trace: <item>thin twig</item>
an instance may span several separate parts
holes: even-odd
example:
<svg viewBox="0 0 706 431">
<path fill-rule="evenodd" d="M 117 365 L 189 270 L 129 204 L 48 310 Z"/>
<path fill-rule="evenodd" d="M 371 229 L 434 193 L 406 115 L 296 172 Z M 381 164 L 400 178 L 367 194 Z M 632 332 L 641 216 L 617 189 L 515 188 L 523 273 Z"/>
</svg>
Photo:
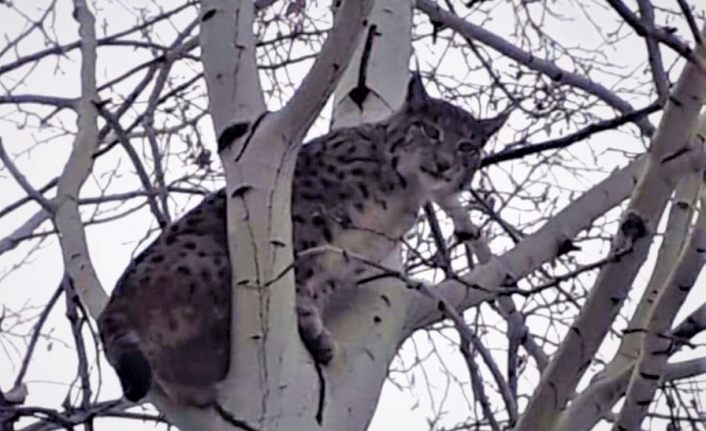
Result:
<svg viewBox="0 0 706 431">
<path fill-rule="evenodd" d="M 0 219 L 15 210 L 32 200 L 31 196 L 24 196 L 15 202 L 0 210 Z M 57 178 L 54 178 L 46 184 L 37 190 L 39 194 L 44 194 L 52 188 L 55 187 L 58 182 Z"/>
<path fill-rule="evenodd" d="M 74 290 L 72 282 L 67 274 L 65 274 L 62 281 L 62 288 L 65 293 L 66 305 L 66 316 L 70 323 L 73 338 L 75 343 L 78 362 L 78 374 L 81 386 L 81 408 L 85 411 L 89 411 L 91 406 L 91 397 L 92 393 L 90 381 L 88 361 L 87 356 L 86 349 L 82 333 L 82 329 L 85 318 L 80 318 L 78 311 L 80 304 L 78 296 Z M 88 416 L 83 424 L 87 431 L 93 431 L 93 422 L 92 417 Z"/>
<path fill-rule="evenodd" d="M 693 52 L 691 48 L 673 35 L 661 28 L 650 28 L 638 17 L 620 0 L 606 0 L 610 5 L 630 27 L 634 29 L 636 33 L 645 38 L 652 37 L 668 46 L 688 60 L 691 60 Z"/>
<path fill-rule="evenodd" d="M 691 9 L 685 0 L 677 0 L 681 10 L 686 19 L 691 32 L 697 45 L 703 45 L 703 40 L 698 26 L 691 10 Z"/>
<path fill-rule="evenodd" d="M 436 254 L 434 260 L 438 260 L 439 265 L 443 270 L 447 277 L 452 273 L 451 260 L 446 242 L 440 227 L 438 219 L 434 210 L 433 206 L 430 202 L 426 202 L 423 207 L 426 216 L 431 229 L 432 235 L 436 248 Z"/>
<path fill-rule="evenodd" d="M 668 97 L 669 89 L 669 79 L 664 67 L 659 45 L 650 32 L 645 38 L 648 55 L 648 59 L 650 64 L 654 83 L 660 101 L 664 101 Z M 651 31 L 655 29 L 654 10 L 651 0 L 638 0 L 641 15 L 643 20 Z"/>
<path fill-rule="evenodd" d="M 150 210 L 161 227 L 167 226 L 168 222 L 158 204 L 156 199 L 161 193 L 155 189 L 151 182 L 150 178 L 137 152 L 133 147 L 126 131 L 120 124 L 117 118 L 106 109 L 100 106 L 99 111 L 100 115 L 105 119 L 116 135 L 117 141 L 121 144 L 132 163 L 141 182 L 143 187 L 148 193 L 146 196 Z"/>
<path fill-rule="evenodd" d="M 547 60 L 539 58 L 529 52 L 522 50 L 512 43 L 461 17 L 443 10 L 436 2 L 429 0 L 415 0 L 416 8 L 428 15 L 431 20 L 444 24 L 464 37 L 481 42 L 505 56 L 532 70 L 537 71 L 549 77 L 558 84 L 575 87 L 595 96 L 626 115 L 635 110 L 628 102 L 616 95 L 614 91 L 586 77 L 562 68 Z M 645 118 L 636 123 L 644 135 L 651 136 L 656 128 Z"/>
<path fill-rule="evenodd" d="M 15 180 L 25 192 L 31 198 L 50 214 L 54 212 L 54 205 L 33 187 L 19 169 L 18 169 L 4 149 L 2 138 L 0 138 L 0 159 L 8 170 Z"/>
<path fill-rule="evenodd" d="M 41 330 L 45 323 L 50 313 L 61 294 L 63 290 L 61 284 L 54 292 L 44 307 L 32 331 L 31 337 L 19 371 L 15 379 L 14 384 L 15 387 L 19 386 L 22 382 L 26 374 L 36 345 L 41 334 Z"/>
<path fill-rule="evenodd" d="M 565 148 L 573 144 L 586 139 L 596 133 L 609 130 L 613 130 L 622 125 L 636 121 L 662 109 L 662 104 L 658 101 L 645 107 L 627 114 L 611 119 L 592 124 L 570 135 L 535 144 L 531 144 L 518 148 L 512 148 L 500 151 L 491 155 L 484 157 L 481 163 L 483 167 L 507 161 L 518 159 L 533 154 L 539 153 L 550 150 Z M 511 147 L 518 144 L 510 144 Z"/>
<path fill-rule="evenodd" d="M 77 48 L 81 47 L 81 40 L 76 41 L 65 45 L 56 45 L 51 47 L 17 59 L 16 61 L 6 65 L 0 66 L 0 75 L 11 71 L 28 64 L 44 58 L 49 55 L 63 55 Z M 172 10 L 147 20 L 142 23 L 131 28 L 97 40 L 97 45 L 104 45 L 109 43 L 129 34 L 149 28 L 160 21 L 165 20 L 187 8 L 196 5 L 198 1 L 189 1 Z"/>
</svg>

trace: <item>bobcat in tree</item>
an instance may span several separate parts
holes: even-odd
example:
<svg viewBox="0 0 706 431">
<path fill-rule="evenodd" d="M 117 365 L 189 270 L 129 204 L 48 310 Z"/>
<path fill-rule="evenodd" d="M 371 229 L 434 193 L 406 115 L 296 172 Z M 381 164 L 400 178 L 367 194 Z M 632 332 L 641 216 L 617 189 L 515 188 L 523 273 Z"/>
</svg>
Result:
<svg viewBox="0 0 706 431">
<path fill-rule="evenodd" d="M 391 252 L 404 234 L 413 226 L 421 206 L 430 199 L 443 206 L 468 184 L 480 161 L 481 150 L 486 140 L 503 125 L 506 115 L 481 121 L 452 104 L 428 96 L 419 76 L 415 75 L 410 81 L 406 98 L 400 110 L 381 122 L 336 130 L 303 146 L 296 162 L 292 193 L 293 238 L 295 255 L 296 305 L 300 335 L 315 360 L 327 364 L 335 353 L 335 341 L 322 322 L 323 312 L 331 292 L 356 285 L 356 278 L 365 267 L 360 261 L 335 252 L 301 253 L 310 248 L 326 245 L 378 262 Z M 226 231 L 226 195 L 222 190 L 210 196 L 167 229 L 130 264 L 116 285 L 108 305 L 99 318 L 99 328 L 109 362 L 116 368 L 126 399 L 135 401 L 145 396 L 153 385 L 168 397 L 188 404 L 205 405 L 212 402 L 212 383 L 222 380 L 228 371 L 230 348 L 230 298 L 231 280 Z"/>
</svg>

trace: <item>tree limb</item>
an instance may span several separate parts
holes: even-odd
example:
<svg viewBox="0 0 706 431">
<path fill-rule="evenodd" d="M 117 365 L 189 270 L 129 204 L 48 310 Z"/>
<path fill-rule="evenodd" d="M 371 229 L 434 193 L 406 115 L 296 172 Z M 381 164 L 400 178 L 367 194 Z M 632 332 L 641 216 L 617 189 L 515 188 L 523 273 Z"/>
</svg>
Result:
<svg viewBox="0 0 706 431">
<path fill-rule="evenodd" d="M 81 65 L 81 95 L 78 105 L 77 133 L 71 153 L 59 179 L 54 220 L 59 236 L 65 266 L 74 284 L 77 293 L 93 318 L 96 318 L 107 302 L 108 298 L 98 279 L 90 259 L 83 227 L 78 209 L 78 198 L 81 187 L 90 173 L 93 165 L 92 155 L 97 147 L 98 141 L 97 118 L 98 113 L 96 108 L 97 98 L 95 69 L 96 65 L 96 52 L 95 19 L 84 0 L 74 0 L 75 15 L 79 25 L 82 58 Z"/>
<path fill-rule="evenodd" d="M 290 136 L 302 139 L 335 89 L 351 58 L 368 24 L 368 18 L 373 4 L 373 0 L 362 0 L 358 1 L 344 1 L 342 6 L 336 12 L 336 17 L 334 25 L 312 67 L 290 100 L 282 110 L 283 117 L 287 119 L 286 129 Z"/>
<path fill-rule="evenodd" d="M 444 281 L 434 288 L 440 290 L 440 294 L 459 310 L 466 309 L 495 298 L 494 290 L 503 285 L 506 280 L 514 283 L 555 257 L 562 242 L 575 236 L 608 210 L 622 202 L 631 192 L 646 162 L 646 157 L 641 157 L 623 169 L 619 170 L 572 202 L 536 232 L 523 238 L 514 248 L 500 256 L 493 257 L 488 264 L 479 266 L 463 278 L 463 283 L 453 280 Z M 410 308 L 407 327 L 410 332 L 443 319 L 434 302 L 420 296 L 416 306 Z M 477 285 L 486 290 L 470 289 L 469 285 Z"/>
<path fill-rule="evenodd" d="M 665 368 L 672 344 L 670 329 L 674 317 L 685 300 L 688 293 L 693 286 L 706 260 L 706 212 L 701 211 L 687 243 L 684 247 L 662 289 L 649 313 L 642 343 L 641 353 L 633 370 L 625 398 L 625 402 L 615 423 L 613 429 L 618 430 L 638 429 L 644 418 Z M 702 209 L 706 201 L 702 199 Z"/>
<path fill-rule="evenodd" d="M 255 57 L 255 39 L 252 29 L 254 17 L 254 9 L 251 1 L 206 0 L 202 2 L 200 41 L 209 98 L 209 111 L 212 116 L 220 148 L 222 135 L 226 128 L 241 122 L 250 123 L 266 109 L 259 79 Z"/>
<path fill-rule="evenodd" d="M 443 10 L 434 2 L 430 0 L 416 0 L 416 7 L 427 15 L 434 21 L 442 23 L 467 38 L 479 41 L 506 56 L 531 69 L 548 76 L 558 83 L 572 86 L 594 95 L 622 113 L 627 115 L 635 110 L 629 103 L 618 96 L 611 90 L 585 77 L 561 68 L 550 61 L 538 58 L 527 52 L 523 51 L 508 41 L 458 16 Z M 654 130 L 648 119 L 644 118 L 635 121 L 644 135 L 651 136 Z"/>
<path fill-rule="evenodd" d="M 591 361 L 626 297 L 633 280 L 650 247 L 656 226 L 664 210 L 669 196 L 681 176 L 693 169 L 694 158 L 698 156 L 687 146 L 695 129 L 700 109 L 706 95 L 706 73 L 701 66 L 704 50 L 699 48 L 696 61 L 687 64 L 671 94 L 659 127 L 653 139 L 646 168 L 634 192 L 612 246 L 613 250 L 630 250 L 618 262 L 610 263 L 603 267 L 585 305 L 552 360 L 531 400 L 530 405 L 516 427 L 516 431 L 525 431 L 539 429 L 551 429 L 552 424 L 574 391 L 576 385 Z"/>
</svg>

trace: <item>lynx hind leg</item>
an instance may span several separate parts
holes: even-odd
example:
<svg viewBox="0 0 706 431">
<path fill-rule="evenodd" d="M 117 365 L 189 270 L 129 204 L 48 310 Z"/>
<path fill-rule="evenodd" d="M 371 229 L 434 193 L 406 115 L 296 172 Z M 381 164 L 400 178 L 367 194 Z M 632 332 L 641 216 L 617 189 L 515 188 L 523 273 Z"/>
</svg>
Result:
<svg viewBox="0 0 706 431">
<path fill-rule="evenodd" d="M 323 324 L 321 314 L 317 307 L 308 301 L 301 301 L 297 306 L 298 322 L 300 335 L 305 346 L 312 356 L 315 362 L 326 365 L 333 359 L 336 349 L 336 343 L 333 336 Z"/>
<path fill-rule="evenodd" d="M 140 347 L 137 335 L 131 327 L 126 324 L 126 318 L 120 313 L 110 311 L 109 307 L 98 319 L 99 331 L 104 345 L 107 358 L 116 370 L 125 398 L 134 402 L 138 401 L 146 396 L 152 385 L 152 369 L 147 358 Z"/>
<path fill-rule="evenodd" d="M 333 359 L 336 349 L 336 343 L 334 337 L 325 326 L 323 320 L 323 313 L 328 295 L 335 285 L 331 277 L 319 274 L 314 276 L 302 284 L 297 285 L 296 307 L 300 337 L 311 354 L 315 362 L 326 365 Z"/>
</svg>

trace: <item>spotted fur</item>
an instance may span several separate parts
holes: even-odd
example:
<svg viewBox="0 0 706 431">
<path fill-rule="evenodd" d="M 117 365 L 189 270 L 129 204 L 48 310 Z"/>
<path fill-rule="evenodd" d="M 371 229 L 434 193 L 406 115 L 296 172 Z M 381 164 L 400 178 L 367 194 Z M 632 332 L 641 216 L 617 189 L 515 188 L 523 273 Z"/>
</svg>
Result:
<svg viewBox="0 0 706 431">
<path fill-rule="evenodd" d="M 325 364 L 334 358 L 336 343 L 323 323 L 323 313 L 334 291 L 353 288 L 357 276 L 366 268 L 361 261 L 337 252 L 303 253 L 308 249 L 325 246 L 378 262 L 391 252 L 404 234 L 411 228 L 423 203 L 430 200 L 447 199 L 467 185 L 479 164 L 481 150 L 487 138 L 500 128 L 506 118 L 477 120 L 464 110 L 427 95 L 418 76 L 410 81 L 406 101 L 400 110 L 382 122 L 337 130 L 314 140 L 304 146 L 298 157 L 293 181 L 292 200 L 293 237 L 295 254 L 296 304 L 300 335 L 315 360 Z M 192 404 L 205 404 L 211 401 L 213 383 L 223 379 L 228 369 L 230 330 L 230 293 L 231 271 L 229 266 L 225 216 L 225 193 L 219 190 L 171 226 L 130 264 L 117 284 L 109 303 L 98 322 L 109 362 L 117 369 L 127 399 L 139 400 L 154 386 L 172 398 Z"/>
</svg>

